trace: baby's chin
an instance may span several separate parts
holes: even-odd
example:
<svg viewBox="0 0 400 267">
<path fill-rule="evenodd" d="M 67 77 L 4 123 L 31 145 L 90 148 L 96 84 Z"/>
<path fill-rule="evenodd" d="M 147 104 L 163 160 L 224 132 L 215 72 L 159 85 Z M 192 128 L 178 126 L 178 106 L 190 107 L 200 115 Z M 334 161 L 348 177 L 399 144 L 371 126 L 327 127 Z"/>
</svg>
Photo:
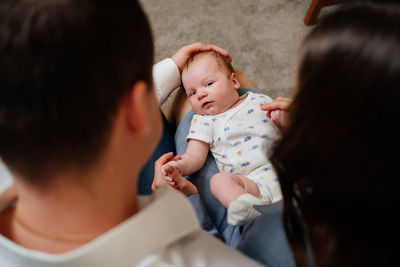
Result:
<svg viewBox="0 0 400 267">
<path fill-rule="evenodd" d="M 216 114 L 211 114 L 210 112 L 202 110 L 194 110 L 196 114 L 204 116 L 209 115 L 214 115 Z"/>
<path fill-rule="evenodd" d="M 208 115 L 212 115 L 207 112 L 202 111 L 198 111 L 194 110 L 196 114 L 204 116 Z"/>
<path fill-rule="evenodd" d="M 197 114 L 205 116 L 208 115 L 217 115 L 222 113 L 226 111 L 227 110 L 220 111 L 222 110 L 217 110 L 210 108 L 212 109 L 206 110 L 197 110 L 199 111 L 194 110 Z"/>
</svg>

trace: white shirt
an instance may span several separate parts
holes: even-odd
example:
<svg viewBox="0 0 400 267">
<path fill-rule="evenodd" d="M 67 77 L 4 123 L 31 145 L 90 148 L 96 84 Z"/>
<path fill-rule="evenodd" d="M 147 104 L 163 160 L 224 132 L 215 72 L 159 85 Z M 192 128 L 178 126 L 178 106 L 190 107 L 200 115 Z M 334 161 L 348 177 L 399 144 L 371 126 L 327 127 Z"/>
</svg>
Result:
<svg viewBox="0 0 400 267">
<path fill-rule="evenodd" d="M 150 196 L 143 196 L 139 197 L 140 212 L 125 221 L 92 241 L 72 251 L 62 254 L 49 254 L 24 248 L 0 235 L 0 266 L 4 267 L 25 266 L 35 267 L 56 266 L 62 267 L 85 266 L 107 267 L 112 266 L 261 266 L 260 264 L 252 260 L 235 250 L 227 246 L 201 229 L 191 205 L 185 197 L 177 191 L 163 186 Z"/>
<path fill-rule="evenodd" d="M 152 196 L 138 196 L 140 212 L 88 243 L 70 252 L 54 255 L 24 248 L 0 235 L 0 267 L 24 266 L 35 267 L 58 266 L 62 267 L 71 266 L 176 266 L 261 266 L 261 265 L 222 243 L 202 230 L 199 225 L 197 218 L 188 200 L 181 193 L 166 187 L 158 189 Z M 166 59 L 154 66 L 153 71 L 157 93 L 160 103 L 165 100 L 171 91 L 180 85 L 180 73 L 174 62 L 170 59 Z M 0 161 L 0 185 L 4 185 L 4 190 L 10 183 L 10 175 Z"/>
<path fill-rule="evenodd" d="M 156 92 L 157 97 L 159 101 L 160 105 L 162 105 L 172 91 L 181 85 L 181 81 L 180 72 L 174 61 L 169 58 L 167 58 L 157 63 L 153 67 L 153 80 Z"/>
</svg>

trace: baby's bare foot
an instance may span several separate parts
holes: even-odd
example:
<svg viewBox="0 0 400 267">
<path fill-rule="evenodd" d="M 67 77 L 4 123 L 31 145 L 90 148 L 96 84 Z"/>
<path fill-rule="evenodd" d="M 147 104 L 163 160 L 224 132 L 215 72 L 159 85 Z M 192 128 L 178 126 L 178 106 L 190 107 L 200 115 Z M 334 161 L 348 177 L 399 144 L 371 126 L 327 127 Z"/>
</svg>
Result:
<svg viewBox="0 0 400 267">
<path fill-rule="evenodd" d="M 189 181 L 183 177 L 182 176 L 178 169 L 170 165 L 165 165 L 164 168 L 166 175 L 167 182 L 172 186 L 180 191 L 187 196 L 193 195 L 198 193 L 197 187 Z"/>
</svg>

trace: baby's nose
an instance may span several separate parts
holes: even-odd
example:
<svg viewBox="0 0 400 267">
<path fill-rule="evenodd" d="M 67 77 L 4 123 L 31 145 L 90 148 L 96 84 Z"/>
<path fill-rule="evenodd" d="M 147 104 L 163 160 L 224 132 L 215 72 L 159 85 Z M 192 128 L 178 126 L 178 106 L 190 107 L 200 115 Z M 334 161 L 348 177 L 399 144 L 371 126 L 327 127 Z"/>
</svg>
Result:
<svg viewBox="0 0 400 267">
<path fill-rule="evenodd" d="M 199 99 L 201 99 L 206 96 L 207 96 L 207 92 L 204 90 L 200 90 L 200 92 L 199 90 L 197 94 Z"/>
</svg>

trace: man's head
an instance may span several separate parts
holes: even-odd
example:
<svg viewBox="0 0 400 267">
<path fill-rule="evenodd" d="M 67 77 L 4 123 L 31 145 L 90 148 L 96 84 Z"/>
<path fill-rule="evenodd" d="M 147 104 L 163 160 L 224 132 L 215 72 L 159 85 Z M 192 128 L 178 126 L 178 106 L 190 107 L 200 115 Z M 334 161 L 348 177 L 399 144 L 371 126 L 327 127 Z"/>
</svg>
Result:
<svg viewBox="0 0 400 267">
<path fill-rule="evenodd" d="M 236 77 L 231 64 L 227 58 L 215 51 L 210 51 L 194 54 L 188 59 L 187 63 L 182 72 L 182 82 L 191 105 L 195 112 L 201 115 L 215 115 L 223 112 L 227 110 L 238 101 L 239 97 L 237 90 L 240 85 Z"/>
<path fill-rule="evenodd" d="M 72 166 L 80 168 L 94 163 L 100 156 L 109 139 L 114 117 L 122 98 L 129 93 L 135 83 L 141 80 L 150 85 L 152 81 L 151 71 L 153 56 L 152 38 L 148 22 L 138 2 L 133 0 L 118 0 L 114 1 L 98 0 L 1 0 L 0 6 L 0 156 L 12 169 L 16 170 L 35 183 L 39 183 L 40 176 L 45 173 Z"/>
</svg>

